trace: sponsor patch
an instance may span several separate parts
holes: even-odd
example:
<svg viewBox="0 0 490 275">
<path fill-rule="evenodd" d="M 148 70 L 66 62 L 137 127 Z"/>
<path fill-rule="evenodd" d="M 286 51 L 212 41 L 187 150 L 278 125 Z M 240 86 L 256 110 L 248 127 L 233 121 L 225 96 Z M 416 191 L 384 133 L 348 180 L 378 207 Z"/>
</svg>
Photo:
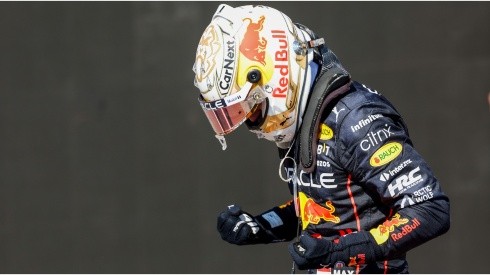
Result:
<svg viewBox="0 0 490 275">
<path fill-rule="evenodd" d="M 373 167 L 377 167 L 385 165 L 393 160 L 397 157 L 399 156 L 403 149 L 403 147 L 400 143 L 396 142 L 391 142 L 384 145 L 380 148 L 371 156 L 370 161 L 370 165 Z"/>
<path fill-rule="evenodd" d="M 322 140 L 329 140 L 333 138 L 333 131 L 329 126 L 325 124 L 321 124 L 320 132 L 319 135 L 319 139 Z"/>
<path fill-rule="evenodd" d="M 372 148 L 377 147 L 377 145 L 381 143 L 385 140 L 389 138 L 392 134 L 394 134 L 391 130 L 391 125 L 385 124 L 385 128 L 375 131 L 370 131 L 364 138 L 360 143 L 360 147 L 363 151 L 367 151 L 371 149 Z"/>
<path fill-rule="evenodd" d="M 370 115 L 366 118 L 361 120 L 355 125 L 351 126 L 351 131 L 354 133 L 358 131 L 364 127 L 369 125 L 371 123 L 379 118 L 383 117 L 383 115 L 381 114 L 373 114 L 375 115 Z"/>
<path fill-rule="evenodd" d="M 322 222 L 340 223 L 340 218 L 335 215 L 335 208 L 331 201 L 327 201 L 321 204 L 316 203 L 313 199 L 306 196 L 303 192 L 299 192 L 299 199 L 300 205 L 303 230 L 306 229 L 309 224 L 314 224 L 316 225 Z"/>
<path fill-rule="evenodd" d="M 392 170 L 388 170 L 388 173 L 384 172 L 381 173 L 380 177 L 380 181 L 386 182 L 387 181 L 392 177 L 396 175 L 401 171 L 408 165 L 412 163 L 411 159 L 407 159 L 409 160 L 406 160 L 402 163 L 393 169 Z"/>
<path fill-rule="evenodd" d="M 415 186 L 424 180 L 421 174 L 416 174 L 421 171 L 419 166 L 412 170 L 408 173 L 402 175 L 395 179 L 395 182 L 388 185 L 388 190 L 390 193 L 391 197 L 395 198 L 396 197 L 407 190 Z"/>
<path fill-rule="evenodd" d="M 417 218 L 414 218 L 411 224 L 408 224 L 401 227 L 401 232 L 391 234 L 391 239 L 396 242 L 401 239 L 410 234 L 421 225 L 420 220 L 419 222 Z"/>
<path fill-rule="evenodd" d="M 378 245 L 385 243 L 388 239 L 390 235 L 395 229 L 396 228 L 408 223 L 409 219 L 405 218 L 401 218 L 399 213 L 396 213 L 391 219 L 387 220 L 380 225 L 376 228 L 371 229 L 370 232 L 372 234 L 376 241 Z"/>
<path fill-rule="evenodd" d="M 283 225 L 283 221 L 282 220 L 275 212 L 271 211 L 271 212 L 264 213 L 262 216 L 264 219 L 268 221 L 271 226 L 271 228 L 274 228 Z"/>
</svg>

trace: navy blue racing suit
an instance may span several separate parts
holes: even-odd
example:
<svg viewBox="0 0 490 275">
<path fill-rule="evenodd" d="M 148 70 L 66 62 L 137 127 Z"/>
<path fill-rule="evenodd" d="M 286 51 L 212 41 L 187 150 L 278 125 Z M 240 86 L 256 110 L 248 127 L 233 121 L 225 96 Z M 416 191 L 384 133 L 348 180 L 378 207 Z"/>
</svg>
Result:
<svg viewBox="0 0 490 275">
<path fill-rule="evenodd" d="M 293 180 L 290 180 L 290 190 L 297 195 L 297 205 L 300 218 L 296 216 L 295 205 L 292 201 L 284 205 L 276 207 L 255 217 L 275 236 L 276 240 L 292 240 L 297 234 L 297 225 L 304 232 L 334 241 L 342 236 L 362 231 L 369 231 L 384 254 L 377 262 L 366 262 L 362 254 L 349 255 L 349 259 L 330 264 L 328 271 L 340 270 L 361 273 L 408 273 L 408 266 L 405 257 L 407 251 L 446 232 L 449 228 L 449 199 L 442 191 L 439 183 L 427 163 L 415 149 L 409 136 L 407 128 L 400 115 L 388 100 L 378 93 L 357 82 L 352 82 L 349 91 L 334 103 L 330 109 L 321 118 L 320 130 L 316 152 L 316 166 L 312 173 L 306 173 L 298 168 L 296 175 L 297 191 L 293 187 Z M 291 177 L 294 170 L 293 161 L 285 160 L 285 172 Z M 288 155 L 296 160 L 294 144 Z"/>
</svg>

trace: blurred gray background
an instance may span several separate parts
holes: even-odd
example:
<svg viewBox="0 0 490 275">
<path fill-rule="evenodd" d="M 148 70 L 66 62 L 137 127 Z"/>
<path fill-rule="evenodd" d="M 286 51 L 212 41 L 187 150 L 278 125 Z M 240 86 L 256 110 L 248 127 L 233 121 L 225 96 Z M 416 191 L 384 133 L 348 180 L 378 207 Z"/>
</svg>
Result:
<svg viewBox="0 0 490 275">
<path fill-rule="evenodd" d="M 288 187 L 276 176 L 279 162 L 274 144 L 260 140 L 242 128 L 228 138 L 229 149 L 223 152 L 197 102 L 198 91 L 193 85 L 192 67 L 198 40 L 220 2 L 0 2 L 0 273 L 289 273 L 292 262 L 285 244 L 238 247 L 222 242 L 216 230 L 216 215 L 231 203 L 238 203 L 248 212 L 256 214 L 290 199 Z M 277 8 L 323 36 L 355 78 L 385 95 L 396 105 L 408 124 L 416 147 L 429 162 L 451 200 L 452 227 L 449 233 L 411 251 L 409 257 L 413 273 L 488 273 L 490 197 L 490 116 L 487 96 L 490 90 L 490 2 L 267 2 Z M 231 2 L 235 7 L 248 2 Z"/>
</svg>

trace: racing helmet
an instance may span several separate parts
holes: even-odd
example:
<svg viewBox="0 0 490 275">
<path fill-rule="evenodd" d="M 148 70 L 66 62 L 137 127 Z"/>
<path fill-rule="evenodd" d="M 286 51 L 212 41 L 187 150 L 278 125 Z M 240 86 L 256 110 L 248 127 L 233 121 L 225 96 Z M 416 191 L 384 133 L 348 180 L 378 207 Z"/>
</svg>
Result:
<svg viewBox="0 0 490 275">
<path fill-rule="evenodd" d="M 323 39 L 312 40 L 308 32 L 298 24 L 294 25 L 290 18 L 283 13 L 271 7 L 248 5 L 234 8 L 222 3 L 213 16 L 211 22 L 204 31 L 198 45 L 193 70 L 195 74 L 194 84 L 201 91 L 198 100 L 216 135 L 225 150 L 227 145 L 224 136 L 232 132 L 245 122 L 249 129 L 259 137 L 275 142 L 281 148 L 289 145 L 299 128 L 301 121 L 300 113 L 304 110 L 311 85 L 316 73 L 312 68 L 318 69 L 313 57 L 317 53 L 315 45 L 323 43 Z"/>
</svg>

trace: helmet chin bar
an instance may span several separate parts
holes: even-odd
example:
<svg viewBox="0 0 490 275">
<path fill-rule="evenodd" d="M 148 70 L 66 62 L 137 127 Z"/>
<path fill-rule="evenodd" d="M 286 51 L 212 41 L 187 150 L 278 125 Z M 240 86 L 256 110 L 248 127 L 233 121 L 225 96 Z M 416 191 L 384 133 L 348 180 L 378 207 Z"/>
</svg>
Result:
<svg viewBox="0 0 490 275">
<path fill-rule="evenodd" d="M 261 104 L 255 112 L 260 112 L 260 115 L 255 120 L 247 119 L 245 123 L 249 130 L 253 131 L 258 130 L 260 131 L 260 128 L 263 124 L 265 122 L 269 107 L 269 100 L 267 97 Z"/>
</svg>

